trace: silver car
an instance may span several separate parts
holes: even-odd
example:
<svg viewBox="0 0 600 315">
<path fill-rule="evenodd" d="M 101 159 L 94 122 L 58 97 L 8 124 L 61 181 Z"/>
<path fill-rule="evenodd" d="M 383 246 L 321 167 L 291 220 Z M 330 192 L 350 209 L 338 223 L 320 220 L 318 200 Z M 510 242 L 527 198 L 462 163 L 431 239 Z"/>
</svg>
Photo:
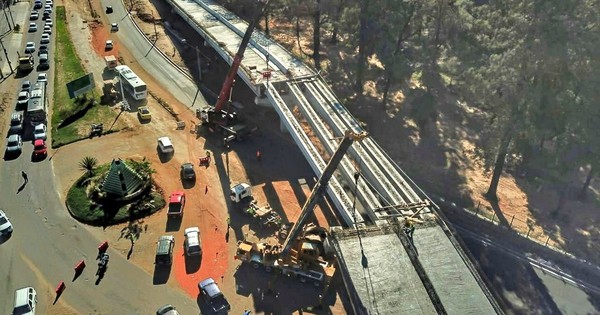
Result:
<svg viewBox="0 0 600 315">
<path fill-rule="evenodd" d="M 16 154 L 21 152 L 22 150 L 22 140 L 21 136 L 17 134 L 13 134 L 8 137 L 6 152 L 8 154 Z"/>
</svg>

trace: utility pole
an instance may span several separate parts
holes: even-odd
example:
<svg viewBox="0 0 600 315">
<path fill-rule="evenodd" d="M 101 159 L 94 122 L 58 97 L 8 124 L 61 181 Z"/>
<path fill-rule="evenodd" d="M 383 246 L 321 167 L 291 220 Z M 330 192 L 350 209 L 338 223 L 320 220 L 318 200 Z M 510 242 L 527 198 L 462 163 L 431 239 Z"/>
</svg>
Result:
<svg viewBox="0 0 600 315">
<path fill-rule="evenodd" d="M 198 79 L 199 81 L 197 86 L 197 90 L 191 106 L 192 107 L 193 107 L 198 96 L 200 91 L 200 85 L 202 80 L 201 63 L 200 56 L 200 52 L 197 46 L 195 47 L 197 59 L 198 73 Z"/>
</svg>

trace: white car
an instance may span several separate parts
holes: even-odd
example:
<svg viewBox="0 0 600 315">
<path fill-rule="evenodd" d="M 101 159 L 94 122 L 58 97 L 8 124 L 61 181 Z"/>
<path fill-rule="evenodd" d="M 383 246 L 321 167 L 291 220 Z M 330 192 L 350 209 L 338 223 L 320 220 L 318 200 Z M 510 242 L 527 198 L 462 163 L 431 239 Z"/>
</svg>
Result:
<svg viewBox="0 0 600 315">
<path fill-rule="evenodd" d="M 33 10 L 31 13 L 30 18 L 30 20 L 35 20 L 39 19 L 39 12 L 37 10 Z"/>
<path fill-rule="evenodd" d="M 105 45 L 105 50 L 109 50 L 113 49 L 114 45 L 113 40 L 106 40 Z"/>
<path fill-rule="evenodd" d="M 47 84 L 47 73 L 39 73 L 37 78 L 37 82 L 42 82 L 46 84 Z"/>
<path fill-rule="evenodd" d="M 27 104 L 28 100 L 29 100 L 30 96 L 29 92 L 25 91 L 20 91 L 22 92 L 19 92 L 17 103 L 19 105 L 23 105 Z"/>
<path fill-rule="evenodd" d="M 170 154 L 174 153 L 174 148 L 172 143 L 169 137 L 162 137 L 158 139 L 158 147 L 160 151 L 160 153 L 165 154 Z"/>
<path fill-rule="evenodd" d="M 51 0 L 47 0 L 46 3 L 46 5 L 50 5 L 48 6 L 53 7 L 53 1 Z"/>
<path fill-rule="evenodd" d="M 185 251 L 188 256 L 198 256 L 202 254 L 202 251 L 200 239 L 200 234 L 199 236 L 200 231 L 198 227 L 191 227 L 184 230 L 185 235 Z"/>
<path fill-rule="evenodd" d="M 33 22 L 32 21 L 29 25 L 28 33 L 29 32 L 36 32 L 37 30 L 37 24 Z"/>
<path fill-rule="evenodd" d="M 13 231 L 13 227 L 11 223 L 6 215 L 3 210 L 0 209 L 0 234 L 3 235 L 8 235 L 12 233 Z"/>
<path fill-rule="evenodd" d="M 45 21 L 45 25 L 52 27 L 53 26 L 53 22 L 52 19 L 48 18 L 50 19 L 46 19 Z"/>
<path fill-rule="evenodd" d="M 40 139 L 45 140 L 47 139 L 46 129 L 46 125 L 44 124 L 39 124 L 34 127 L 33 135 L 34 133 L 34 139 L 36 140 Z"/>
<path fill-rule="evenodd" d="M 46 44 L 50 42 L 50 35 L 46 33 L 47 34 L 42 34 L 41 41 L 40 39 L 40 44 Z"/>
<path fill-rule="evenodd" d="M 16 134 L 11 134 L 8 138 L 6 149 L 6 154 L 10 155 L 13 154 L 20 154 L 22 150 L 22 139 L 20 135 Z"/>
<path fill-rule="evenodd" d="M 25 52 L 26 54 L 30 54 L 34 52 L 35 52 L 36 48 L 35 47 L 35 43 L 33 42 L 27 42 L 26 45 Z"/>
<path fill-rule="evenodd" d="M 52 28 L 50 26 L 46 25 L 44 27 L 43 33 L 46 34 L 52 34 Z"/>
</svg>

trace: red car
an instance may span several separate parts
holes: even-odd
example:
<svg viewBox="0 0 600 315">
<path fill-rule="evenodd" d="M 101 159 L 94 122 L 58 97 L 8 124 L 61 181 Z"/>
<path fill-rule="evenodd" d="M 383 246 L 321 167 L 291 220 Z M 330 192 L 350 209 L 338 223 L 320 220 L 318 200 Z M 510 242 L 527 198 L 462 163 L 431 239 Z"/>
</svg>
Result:
<svg viewBox="0 0 600 315">
<path fill-rule="evenodd" d="M 47 147 L 45 141 L 42 139 L 38 139 L 34 141 L 34 145 L 33 156 L 36 157 L 43 157 L 47 155 Z"/>
<path fill-rule="evenodd" d="M 169 202 L 167 215 L 170 216 L 182 216 L 185 203 L 185 193 L 182 191 L 177 191 L 172 193 L 169 199 Z"/>
</svg>

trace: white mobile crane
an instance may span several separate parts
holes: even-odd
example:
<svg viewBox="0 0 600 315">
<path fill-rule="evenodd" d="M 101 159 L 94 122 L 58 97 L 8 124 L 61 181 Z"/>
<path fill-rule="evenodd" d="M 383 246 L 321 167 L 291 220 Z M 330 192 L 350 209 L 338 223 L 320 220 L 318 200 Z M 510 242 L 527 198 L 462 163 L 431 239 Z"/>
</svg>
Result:
<svg viewBox="0 0 600 315">
<path fill-rule="evenodd" d="M 327 231 L 312 224 L 305 225 L 306 220 L 313 212 L 317 204 L 326 191 L 328 183 L 345 154 L 354 141 L 359 141 L 368 136 L 366 132 L 357 133 L 350 131 L 346 131 L 345 135 L 332 156 L 304 205 L 297 221 L 291 229 L 283 245 L 272 245 L 264 243 L 256 243 L 245 241 L 238 242 L 238 248 L 235 258 L 250 264 L 255 270 L 262 267 L 268 272 L 275 271 L 285 275 L 297 277 L 302 282 L 312 282 L 315 286 L 328 285 L 335 271 L 335 267 L 332 261 L 327 261 L 323 256 L 325 251 L 324 246 Z"/>
</svg>

